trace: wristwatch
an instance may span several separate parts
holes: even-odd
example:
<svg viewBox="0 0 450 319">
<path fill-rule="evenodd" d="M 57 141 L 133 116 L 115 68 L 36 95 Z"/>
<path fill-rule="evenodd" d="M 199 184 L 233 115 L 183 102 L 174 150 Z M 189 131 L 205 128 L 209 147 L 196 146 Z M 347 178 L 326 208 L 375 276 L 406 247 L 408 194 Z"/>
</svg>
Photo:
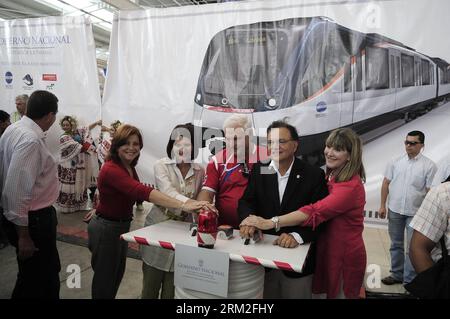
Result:
<svg viewBox="0 0 450 319">
<path fill-rule="evenodd" d="M 279 221 L 279 217 L 278 216 L 274 216 L 276 217 L 271 218 L 271 220 L 274 224 L 275 226 L 275 230 L 277 233 L 280 229 Z"/>
</svg>

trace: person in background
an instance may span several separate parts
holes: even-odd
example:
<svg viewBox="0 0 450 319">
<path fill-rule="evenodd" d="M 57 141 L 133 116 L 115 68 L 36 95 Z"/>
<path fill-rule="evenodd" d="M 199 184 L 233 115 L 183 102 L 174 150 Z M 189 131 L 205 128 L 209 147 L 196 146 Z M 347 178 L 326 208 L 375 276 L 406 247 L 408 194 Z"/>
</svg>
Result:
<svg viewBox="0 0 450 319">
<path fill-rule="evenodd" d="M 95 149 L 92 145 L 93 141 L 89 134 L 91 129 L 98 125 L 102 125 L 100 120 L 86 127 L 77 128 L 77 122 L 75 118 L 71 116 L 66 116 L 61 119 L 60 123 L 61 127 L 64 131 L 60 138 L 61 161 L 58 167 L 58 172 L 60 183 L 61 183 L 59 196 L 57 202 L 59 210 L 63 213 L 70 213 L 87 209 L 87 201 L 88 197 L 87 192 L 88 188 L 96 184 L 98 173 L 98 169 L 97 160 L 94 156 Z"/>
<path fill-rule="evenodd" d="M 425 136 L 423 132 L 419 131 L 412 131 L 408 133 L 404 142 L 405 148 L 405 154 L 390 161 L 387 165 L 381 189 L 381 202 L 379 212 L 381 218 L 388 216 L 388 229 L 391 242 L 390 252 L 391 258 L 391 275 L 382 279 L 382 283 L 386 285 L 401 284 L 406 284 L 412 281 L 416 275 L 411 263 L 409 256 L 409 246 L 413 230 L 409 225 L 431 186 L 436 170 L 436 165 L 432 160 L 420 153 L 424 146 Z M 405 249 L 405 227 L 406 229 L 406 252 Z"/>
<path fill-rule="evenodd" d="M 1 137 L 3 133 L 6 129 L 11 123 L 10 119 L 10 115 L 6 112 L 2 110 L 0 110 L 0 137 Z"/>
<path fill-rule="evenodd" d="M 133 213 L 133 205 L 137 200 L 148 201 L 160 206 L 181 211 L 196 211 L 205 208 L 217 211 L 213 205 L 205 201 L 197 201 L 190 199 L 186 201 L 171 197 L 140 182 L 135 168 L 137 164 L 143 144 L 142 134 L 136 127 L 125 124 L 118 128 L 112 140 L 109 156 L 101 169 L 98 180 L 99 201 L 96 212 L 90 221 L 88 227 L 88 247 L 92 254 L 91 263 L 94 274 L 92 282 L 92 299 L 113 299 L 116 295 L 125 270 L 128 243 L 120 239 L 120 235 L 129 232 Z"/>
<path fill-rule="evenodd" d="M 18 95 L 15 100 L 16 108 L 17 110 L 12 113 L 11 116 L 11 122 L 14 123 L 20 120 L 26 113 L 27 107 L 28 95 L 26 94 L 21 94 L 23 95 Z"/>
<path fill-rule="evenodd" d="M 3 224 L 3 210 L 0 204 L 0 249 L 2 249 L 8 246 L 8 242 L 6 233 L 4 232 L 2 224 Z M 6 112 L 2 110 L 0 110 L 0 139 L 5 129 L 11 124 L 10 119 L 10 115 Z"/>
<path fill-rule="evenodd" d="M 436 186 L 447 180 L 450 176 L 450 156 L 448 156 L 444 158 L 444 160 L 437 165 L 437 170 L 432 183 L 432 187 Z"/>
<path fill-rule="evenodd" d="M 205 173 L 203 167 L 192 162 L 197 157 L 198 150 L 194 148 L 194 128 L 192 124 L 189 123 L 181 125 L 177 125 L 173 130 L 170 136 L 166 149 L 167 156 L 157 161 L 154 166 L 155 186 L 158 190 L 167 195 L 175 198 L 185 203 L 187 201 L 196 197 L 200 191 Z M 158 298 L 161 290 L 161 299 L 174 299 L 174 251 L 153 246 L 140 246 L 143 263 L 143 282 L 142 299 L 153 299 Z M 145 222 L 145 226 L 152 225 L 167 220 L 187 221 L 193 222 L 192 215 L 178 209 L 169 209 L 155 204 L 152 209 L 147 215 Z"/>
<path fill-rule="evenodd" d="M 311 227 L 315 228 L 321 224 L 327 222 L 324 228 L 319 234 L 317 242 L 316 266 L 313 281 L 313 293 L 330 298 L 358 298 L 363 284 L 366 266 L 366 252 L 362 235 L 364 227 L 364 219 L 363 214 L 365 202 L 365 192 L 363 184 L 365 177 L 365 172 L 362 160 L 362 143 L 358 135 L 349 128 L 341 128 L 331 132 L 326 141 L 324 150 L 327 174 L 329 195 L 315 203 L 301 207 L 291 213 L 279 216 L 277 220 L 267 219 L 252 215 L 243 220 L 242 225 L 253 226 L 263 230 L 298 225 Z"/>
<path fill-rule="evenodd" d="M 103 125 L 102 124 L 100 141 L 97 149 L 98 159 L 100 163 L 100 168 L 104 163 L 108 155 L 111 146 L 111 142 L 113 137 L 119 126 L 123 124 L 121 121 L 117 120 L 113 122 L 112 122 L 109 128 Z"/>
<path fill-rule="evenodd" d="M 442 248 L 439 242 L 442 237 L 444 237 L 444 242 L 448 252 L 450 249 L 450 182 L 447 181 L 433 188 L 428 192 L 419 209 L 411 221 L 410 227 L 414 229 L 410 246 L 410 254 L 411 262 L 416 272 L 421 273 L 434 265 L 442 256 Z"/>
<path fill-rule="evenodd" d="M 0 192 L 2 196 L 1 202 L 4 212 L 4 227 L 7 233 L 9 241 L 16 249 L 18 268 L 18 274 L 12 297 L 20 299 L 58 299 L 60 287 L 59 272 L 61 268 L 56 242 L 56 234 L 57 216 L 53 205 L 58 196 L 58 187 L 57 164 L 45 142 L 45 134 L 55 122 L 58 109 L 58 98 L 50 92 L 38 90 L 32 93 L 29 99 L 26 115 L 19 121 L 9 126 L 0 139 Z"/>
<path fill-rule="evenodd" d="M 223 127 L 225 132 L 226 144 L 226 148 L 213 156 L 207 166 L 205 179 L 201 190 L 197 198 L 199 200 L 205 200 L 211 203 L 214 201 L 219 213 L 219 225 L 229 225 L 236 229 L 239 229 L 239 217 L 237 212 L 238 202 L 242 196 L 248 184 L 248 177 L 255 163 L 259 161 L 264 161 L 268 158 L 266 149 L 258 146 L 253 143 L 252 138 L 253 138 L 249 116 L 239 115 L 233 115 L 225 120 Z"/>
<path fill-rule="evenodd" d="M 267 129 L 267 143 L 271 162 L 266 164 L 256 163 L 249 178 L 249 182 L 243 196 L 239 201 L 238 211 L 241 221 L 251 214 L 275 219 L 282 215 L 289 213 L 302 206 L 313 203 L 325 197 L 328 193 L 324 172 L 319 168 L 310 165 L 295 156 L 299 146 L 299 136 L 296 128 L 282 121 L 274 121 Z M 309 227 L 302 227 L 297 225 L 263 232 L 279 236 L 274 244 L 287 248 L 294 248 L 304 243 L 312 243 L 307 260 L 301 274 L 293 272 L 266 268 L 264 283 L 264 299 L 310 299 L 312 295 L 312 282 L 315 260 L 315 242 L 319 233 Z M 252 226 L 240 226 L 241 238 L 252 238 L 256 228 Z"/>
</svg>

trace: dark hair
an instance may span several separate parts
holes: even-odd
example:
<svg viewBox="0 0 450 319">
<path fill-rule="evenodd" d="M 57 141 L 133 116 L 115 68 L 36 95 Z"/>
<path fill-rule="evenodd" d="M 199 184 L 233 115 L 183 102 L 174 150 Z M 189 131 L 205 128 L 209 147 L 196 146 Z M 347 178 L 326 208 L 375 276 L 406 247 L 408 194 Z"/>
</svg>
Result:
<svg viewBox="0 0 450 319">
<path fill-rule="evenodd" d="M 184 123 L 186 124 L 182 124 L 175 126 L 171 133 L 166 149 L 167 156 L 172 159 L 172 152 L 173 146 L 178 139 L 184 137 L 190 139 L 191 143 L 191 160 L 193 160 L 197 157 L 198 151 L 198 149 L 193 145 L 195 145 L 194 140 L 194 128 L 193 124 L 189 123 Z"/>
<path fill-rule="evenodd" d="M 6 112 L 2 110 L 0 110 L 0 122 L 4 122 L 9 120 L 10 119 L 10 115 Z"/>
<path fill-rule="evenodd" d="M 425 136 L 423 132 L 416 130 L 414 131 L 412 131 L 407 134 L 407 136 L 416 136 L 418 137 L 421 144 L 424 144 L 425 138 Z"/>
<path fill-rule="evenodd" d="M 140 148 L 141 150 L 143 147 L 143 139 L 139 129 L 134 126 L 126 124 L 122 124 L 124 125 L 119 126 L 113 137 L 111 144 L 110 150 L 107 156 L 106 160 L 111 160 L 117 163 L 122 163 L 118 154 L 118 149 L 122 146 L 126 144 L 129 137 L 136 134 L 139 140 Z M 132 161 L 131 166 L 134 167 L 138 164 L 139 155 Z"/>
<path fill-rule="evenodd" d="M 54 94 L 47 91 L 37 90 L 32 93 L 27 103 L 27 107 L 26 116 L 33 120 L 41 119 L 45 116 L 50 113 L 57 113 L 58 109 L 58 98 Z"/>
<path fill-rule="evenodd" d="M 299 140 L 299 135 L 297 129 L 293 126 L 281 120 L 277 120 L 277 121 L 272 122 L 267 129 L 266 133 L 269 134 L 272 129 L 277 128 L 285 128 L 289 130 L 291 137 L 293 140 L 298 142 Z"/>
</svg>

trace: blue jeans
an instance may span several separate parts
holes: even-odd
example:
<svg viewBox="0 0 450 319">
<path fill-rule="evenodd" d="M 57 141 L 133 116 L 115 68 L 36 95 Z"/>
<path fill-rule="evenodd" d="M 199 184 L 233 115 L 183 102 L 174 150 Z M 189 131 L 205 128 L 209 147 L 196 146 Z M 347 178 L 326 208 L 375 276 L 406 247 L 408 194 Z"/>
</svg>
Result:
<svg viewBox="0 0 450 319">
<path fill-rule="evenodd" d="M 399 214 L 389 210 L 388 215 L 389 222 L 388 225 L 388 229 L 391 242 L 390 252 L 391 258 L 391 269 L 392 277 L 403 282 L 405 284 L 411 282 L 416 275 L 416 273 L 411 263 L 409 256 L 409 247 L 413 231 L 413 230 L 409 225 L 413 217 L 414 216 L 407 216 Z M 406 228 L 406 239 L 407 243 L 406 254 L 405 253 L 404 248 L 405 226 Z"/>
</svg>

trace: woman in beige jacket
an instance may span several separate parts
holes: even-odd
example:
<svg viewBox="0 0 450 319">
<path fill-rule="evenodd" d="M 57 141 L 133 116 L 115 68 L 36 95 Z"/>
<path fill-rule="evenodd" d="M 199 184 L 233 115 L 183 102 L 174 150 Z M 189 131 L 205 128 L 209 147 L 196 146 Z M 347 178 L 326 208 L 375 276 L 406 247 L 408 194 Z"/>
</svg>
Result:
<svg viewBox="0 0 450 319">
<path fill-rule="evenodd" d="M 197 155 L 197 151 L 194 147 L 194 132 L 192 124 L 177 125 L 173 130 L 166 149 L 168 157 L 163 158 L 157 161 L 154 166 L 155 184 L 156 189 L 181 201 L 185 202 L 190 199 L 195 199 L 200 190 L 205 173 L 203 167 L 192 162 Z M 147 299 L 158 298 L 161 289 L 161 299 L 173 299 L 174 295 L 174 252 L 163 248 L 152 246 L 141 246 L 141 254 L 143 262 L 143 282 L 142 299 Z M 155 205 L 146 217 L 145 226 L 147 226 L 168 220 L 188 221 L 192 221 L 192 214 L 178 209 L 169 209 Z"/>
</svg>

